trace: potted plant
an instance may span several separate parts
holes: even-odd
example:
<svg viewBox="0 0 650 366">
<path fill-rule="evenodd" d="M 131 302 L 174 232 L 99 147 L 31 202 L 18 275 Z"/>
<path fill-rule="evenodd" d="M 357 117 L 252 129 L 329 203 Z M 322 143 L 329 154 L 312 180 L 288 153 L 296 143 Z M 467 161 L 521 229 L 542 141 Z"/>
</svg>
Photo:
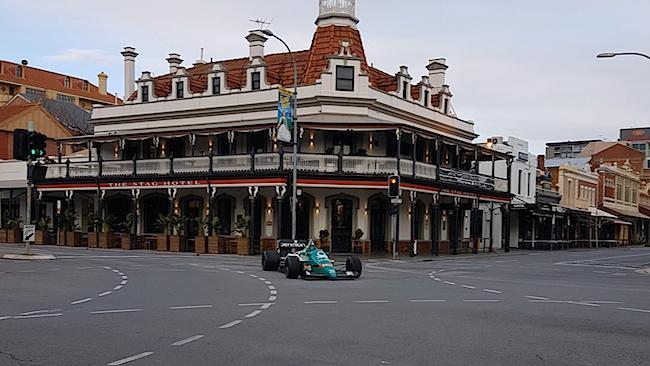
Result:
<svg viewBox="0 0 650 366">
<path fill-rule="evenodd" d="M 362 229 L 357 229 L 354 234 L 353 236 L 354 248 L 354 253 L 357 254 L 362 254 L 363 252 L 363 248 L 361 244 L 361 239 L 365 234 Z"/>
<path fill-rule="evenodd" d="M 211 223 L 209 223 L 212 233 L 212 235 L 207 236 L 207 252 L 211 254 L 226 254 L 226 247 L 224 242 L 220 238 L 221 225 L 221 221 L 218 217 L 214 217 Z"/>
<path fill-rule="evenodd" d="M 135 249 L 131 243 L 131 239 L 133 236 L 134 217 L 130 212 L 126 217 L 126 219 L 121 225 L 125 232 L 119 233 L 121 249 L 128 250 Z"/>
<path fill-rule="evenodd" d="M 181 245 L 184 241 L 183 234 L 183 227 L 186 220 L 178 215 L 171 215 L 171 221 L 172 235 L 170 235 L 169 240 L 170 246 L 169 250 L 173 252 L 181 252 Z"/>
<path fill-rule="evenodd" d="M 157 238 L 157 247 L 156 247 L 158 251 L 169 251 L 169 234 L 171 230 L 171 217 L 167 215 L 159 214 L 158 218 L 155 225 L 157 230 L 159 234 Z"/>
<path fill-rule="evenodd" d="M 60 238 L 59 245 L 66 246 L 73 246 L 71 247 L 81 246 L 81 237 L 80 233 L 77 233 L 75 223 L 76 219 L 76 215 L 70 209 L 66 209 L 59 219 L 59 225 L 60 233 L 59 231 Z"/>
<path fill-rule="evenodd" d="M 3 214 L 3 221 L 5 232 L 5 238 L 7 243 L 17 243 L 22 242 L 22 237 L 20 227 L 22 221 L 20 217 L 16 218 L 12 217 L 9 211 L 7 209 Z"/>
<path fill-rule="evenodd" d="M 195 240 L 195 253 L 202 254 L 207 254 L 208 252 L 207 242 L 208 238 L 208 231 L 210 224 L 209 218 L 204 215 L 193 219 L 197 223 L 198 229 L 198 234 Z"/>
<path fill-rule="evenodd" d="M 88 248 L 99 248 L 99 235 L 100 229 L 103 223 L 103 219 L 99 216 L 92 212 L 89 214 L 88 239 Z"/>
<path fill-rule="evenodd" d="M 330 235 L 329 231 L 325 229 L 319 231 L 319 243 L 320 249 L 321 249 L 326 252 L 330 251 L 329 239 Z"/>
<path fill-rule="evenodd" d="M 116 216 L 109 214 L 104 217 L 101 227 L 103 228 L 99 234 L 99 248 L 106 249 L 115 247 L 115 239 L 114 235 L 112 231 L 113 226 L 117 220 Z"/>
<path fill-rule="evenodd" d="M 48 230 L 51 219 L 49 217 L 45 216 L 34 222 L 34 225 L 36 225 L 36 228 L 34 244 L 37 245 L 45 245 L 49 243 L 49 235 Z"/>
<path fill-rule="evenodd" d="M 237 255 L 250 255 L 249 241 L 250 227 L 250 217 L 243 217 L 238 219 L 236 223 L 234 232 L 239 236 L 235 239 L 237 244 Z"/>
<path fill-rule="evenodd" d="M 157 247 L 158 251 L 165 251 L 180 252 L 182 239 L 182 227 L 185 220 L 176 214 L 169 216 L 161 215 L 160 213 L 156 225 L 162 233 L 158 238 L 157 243 Z"/>
</svg>

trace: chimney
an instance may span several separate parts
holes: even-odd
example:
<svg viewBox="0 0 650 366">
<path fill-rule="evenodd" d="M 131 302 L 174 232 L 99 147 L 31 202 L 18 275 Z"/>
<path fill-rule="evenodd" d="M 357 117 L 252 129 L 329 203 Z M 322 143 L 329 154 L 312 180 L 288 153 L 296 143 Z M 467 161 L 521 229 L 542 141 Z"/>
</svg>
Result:
<svg viewBox="0 0 650 366">
<path fill-rule="evenodd" d="M 124 58 L 124 87 L 125 95 L 124 100 L 128 99 L 131 94 L 135 91 L 135 60 L 138 55 L 134 47 L 125 47 L 123 52 L 121 52 Z"/>
<path fill-rule="evenodd" d="M 175 53 L 170 53 L 168 58 L 166 60 L 169 64 L 171 74 L 175 74 L 178 69 L 183 62 L 183 60 L 181 59 L 179 54 Z"/>
<path fill-rule="evenodd" d="M 429 71 L 429 77 L 431 85 L 434 88 L 435 92 L 439 92 L 446 83 L 446 70 L 449 68 L 446 64 L 446 59 L 442 58 L 438 58 L 436 59 L 432 59 L 427 67 Z"/>
<path fill-rule="evenodd" d="M 107 95 L 107 82 L 108 76 L 103 72 L 101 72 L 98 76 L 98 85 L 99 93 L 102 95 Z"/>
<path fill-rule="evenodd" d="M 249 35 L 245 37 L 249 44 L 249 48 L 250 52 L 249 55 L 249 59 L 252 60 L 255 58 L 264 58 L 264 53 L 265 43 L 268 38 L 264 34 L 257 30 L 253 30 L 255 31 L 250 31 Z"/>
</svg>

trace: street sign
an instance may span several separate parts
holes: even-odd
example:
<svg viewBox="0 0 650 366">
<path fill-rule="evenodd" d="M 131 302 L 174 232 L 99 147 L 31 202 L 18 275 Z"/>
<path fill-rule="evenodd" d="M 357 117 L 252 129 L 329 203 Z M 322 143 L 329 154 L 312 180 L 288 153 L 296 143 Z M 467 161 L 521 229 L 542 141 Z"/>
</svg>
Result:
<svg viewBox="0 0 650 366">
<path fill-rule="evenodd" d="M 24 225 L 23 228 L 23 241 L 26 242 L 34 242 L 35 240 L 35 233 L 36 229 L 35 225 Z"/>
<path fill-rule="evenodd" d="M 293 128 L 294 120 L 294 93 L 288 90 L 279 87 L 278 116 L 277 135 L 277 139 L 286 143 L 292 142 L 292 137 L 291 133 Z"/>
</svg>

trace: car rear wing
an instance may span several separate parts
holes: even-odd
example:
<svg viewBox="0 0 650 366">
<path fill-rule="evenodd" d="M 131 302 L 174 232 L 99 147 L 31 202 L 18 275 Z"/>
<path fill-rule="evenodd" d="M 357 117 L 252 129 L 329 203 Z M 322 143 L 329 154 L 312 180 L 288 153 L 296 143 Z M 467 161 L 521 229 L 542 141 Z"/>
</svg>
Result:
<svg viewBox="0 0 650 366">
<path fill-rule="evenodd" d="M 278 240 L 278 252 L 281 257 L 286 257 L 287 254 L 291 253 L 295 253 L 302 250 L 306 248 L 309 243 L 309 240 Z"/>
</svg>

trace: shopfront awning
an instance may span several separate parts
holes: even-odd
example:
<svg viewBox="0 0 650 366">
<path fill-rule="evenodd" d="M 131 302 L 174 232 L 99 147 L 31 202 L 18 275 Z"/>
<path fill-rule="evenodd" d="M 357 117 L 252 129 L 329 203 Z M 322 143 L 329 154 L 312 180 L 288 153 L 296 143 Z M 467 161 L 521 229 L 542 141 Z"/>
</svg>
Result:
<svg viewBox="0 0 650 366">
<path fill-rule="evenodd" d="M 614 208 L 609 207 L 605 207 L 605 210 L 610 213 L 614 214 L 618 216 L 623 217 L 626 219 L 633 219 L 650 220 L 650 217 L 645 215 L 641 213 L 637 210 L 635 211 L 631 209 L 628 210 L 619 208 L 614 209 Z"/>
<path fill-rule="evenodd" d="M 587 210 L 589 211 L 592 217 L 602 218 L 613 219 L 618 219 L 618 217 L 607 212 L 594 207 L 589 207 Z"/>
</svg>

